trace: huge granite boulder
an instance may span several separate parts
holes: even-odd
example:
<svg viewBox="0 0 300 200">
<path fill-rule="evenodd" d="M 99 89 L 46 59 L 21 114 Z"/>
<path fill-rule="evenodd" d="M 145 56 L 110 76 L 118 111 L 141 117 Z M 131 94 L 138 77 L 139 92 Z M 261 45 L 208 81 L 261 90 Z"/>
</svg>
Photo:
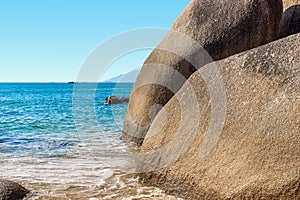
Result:
<svg viewBox="0 0 300 200">
<path fill-rule="evenodd" d="M 284 10 L 285 10 L 294 5 L 300 4 L 300 0 L 283 0 L 283 6 Z"/>
<path fill-rule="evenodd" d="M 300 33 L 300 5 L 294 5 L 287 9 L 283 14 L 282 19 L 280 25 L 279 34 L 279 38 L 287 37 L 288 36 L 293 34 Z"/>
<path fill-rule="evenodd" d="M 144 137 L 157 113 L 182 86 L 187 78 L 198 69 L 206 64 L 258 46 L 272 41 L 277 38 L 277 33 L 282 13 L 282 0 L 246 0 L 240 1 L 224 0 L 220 1 L 210 0 L 192 0 L 176 20 L 169 33 L 146 60 L 136 81 L 130 99 L 127 114 L 125 118 L 123 133 L 122 138 L 129 141 L 135 141 L 138 145 L 142 143 Z"/>
<path fill-rule="evenodd" d="M 251 50 L 238 54 L 217 62 L 208 64 L 193 74 L 176 94 L 157 115 L 149 130 L 141 148 L 141 154 L 137 159 L 137 172 L 142 174 L 143 181 L 161 187 L 170 193 L 174 193 L 188 199 L 300 199 L 300 56 L 300 34 L 296 34 Z"/>
<path fill-rule="evenodd" d="M 0 200 L 19 200 L 24 198 L 29 192 L 29 191 L 17 183 L 10 181 L 2 179 L 0 179 Z"/>
</svg>

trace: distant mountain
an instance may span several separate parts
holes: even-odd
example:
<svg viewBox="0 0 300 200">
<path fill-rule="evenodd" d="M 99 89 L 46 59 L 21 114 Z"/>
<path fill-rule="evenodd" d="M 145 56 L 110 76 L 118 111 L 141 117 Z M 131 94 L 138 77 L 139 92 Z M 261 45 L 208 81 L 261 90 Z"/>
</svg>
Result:
<svg viewBox="0 0 300 200">
<path fill-rule="evenodd" d="M 125 74 L 121 74 L 117 76 L 104 81 L 102 82 L 109 83 L 107 82 L 114 83 L 135 82 L 135 81 L 137 77 L 139 72 L 140 72 L 140 68 L 136 69 Z"/>
</svg>

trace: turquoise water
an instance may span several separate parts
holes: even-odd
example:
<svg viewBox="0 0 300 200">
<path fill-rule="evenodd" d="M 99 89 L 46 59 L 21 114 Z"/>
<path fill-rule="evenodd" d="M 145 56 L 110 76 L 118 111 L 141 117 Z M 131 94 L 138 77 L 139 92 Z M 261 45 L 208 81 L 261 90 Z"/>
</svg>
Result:
<svg viewBox="0 0 300 200">
<path fill-rule="evenodd" d="M 96 84 L 38 83 L 0 83 L 0 177 L 16 181 L 33 191 L 27 199 L 118 199 L 163 199 L 167 196 L 159 188 L 145 187 L 139 184 L 136 178 L 129 174 L 125 167 L 129 160 L 130 151 L 128 146 L 120 140 L 123 121 L 127 110 L 127 104 L 113 105 L 104 105 L 103 102 L 108 95 L 112 95 L 129 97 L 133 84 L 128 83 L 116 84 L 106 83 Z"/>
<path fill-rule="evenodd" d="M 94 131 L 102 135 L 104 141 L 106 137 L 114 137 L 120 134 L 120 121 L 116 122 L 113 115 L 112 106 L 102 104 L 106 96 L 111 95 L 124 96 L 129 97 L 132 86 L 130 83 L 126 84 L 100 83 L 95 90 L 91 89 L 94 85 L 88 84 L 81 87 L 80 96 L 83 100 L 88 95 L 95 94 L 94 108 L 96 112 L 96 117 L 101 126 L 95 127 L 88 126 L 88 122 L 82 119 L 82 124 L 75 124 L 72 111 L 73 107 L 72 101 L 73 89 L 74 85 L 65 83 L 2 83 L 0 86 L 0 153 L 7 155 L 21 155 L 50 156 L 62 155 L 66 154 L 68 150 L 79 144 L 81 135 L 78 135 L 76 126 L 85 127 L 86 132 Z M 127 108 L 127 104 L 113 106 L 119 117 L 123 119 Z M 88 114 L 82 117 L 88 119 Z M 83 106 L 82 110 L 89 110 Z"/>
</svg>

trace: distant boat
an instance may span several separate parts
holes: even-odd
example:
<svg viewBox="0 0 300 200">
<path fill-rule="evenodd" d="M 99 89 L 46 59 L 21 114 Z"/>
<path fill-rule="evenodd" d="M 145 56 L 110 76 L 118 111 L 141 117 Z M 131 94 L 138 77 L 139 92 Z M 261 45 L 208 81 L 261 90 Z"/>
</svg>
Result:
<svg viewBox="0 0 300 200">
<path fill-rule="evenodd" d="M 70 81 L 72 82 L 68 82 L 68 84 L 74 84 L 76 82 Z"/>
</svg>

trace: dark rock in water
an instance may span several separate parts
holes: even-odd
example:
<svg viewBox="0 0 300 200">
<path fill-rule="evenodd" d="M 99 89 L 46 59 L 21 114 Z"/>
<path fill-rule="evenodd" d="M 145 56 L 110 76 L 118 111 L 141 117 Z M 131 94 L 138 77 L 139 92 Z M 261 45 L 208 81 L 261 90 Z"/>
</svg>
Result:
<svg viewBox="0 0 300 200">
<path fill-rule="evenodd" d="M 174 193 L 187 199 L 300 199 L 300 97 L 300 34 L 296 34 L 257 48 L 241 53 L 220 61 L 206 65 L 193 74 L 173 98 L 165 105 L 164 112 L 159 112 L 152 124 L 148 132 L 141 148 L 142 153 L 137 161 L 137 172 L 143 173 L 143 181 L 159 186 L 170 193 Z"/>
<path fill-rule="evenodd" d="M 17 183 L 10 181 L 2 179 L 0 179 L 0 200 L 19 200 L 24 198 L 29 192 L 29 190 L 28 190 Z"/>
<path fill-rule="evenodd" d="M 187 78 L 198 69 L 213 60 L 219 60 L 240 52 L 253 48 L 272 41 L 277 38 L 278 28 L 282 13 L 282 0 L 245 0 L 241 1 L 225 0 L 220 1 L 210 0 L 192 0 L 176 20 L 169 33 L 147 59 L 144 64 L 140 72 L 133 88 L 126 117 L 124 122 L 123 139 L 141 144 L 146 133 L 152 121 L 158 112 L 182 86 Z"/>
<path fill-rule="evenodd" d="M 129 102 L 129 98 L 123 97 L 117 98 L 119 97 L 113 96 L 110 96 L 106 97 L 104 104 L 124 104 Z"/>
<path fill-rule="evenodd" d="M 286 10 L 283 14 L 283 16 L 280 24 L 279 37 L 280 38 L 286 37 L 293 34 L 300 33 L 300 5 L 294 5 Z"/>
</svg>

